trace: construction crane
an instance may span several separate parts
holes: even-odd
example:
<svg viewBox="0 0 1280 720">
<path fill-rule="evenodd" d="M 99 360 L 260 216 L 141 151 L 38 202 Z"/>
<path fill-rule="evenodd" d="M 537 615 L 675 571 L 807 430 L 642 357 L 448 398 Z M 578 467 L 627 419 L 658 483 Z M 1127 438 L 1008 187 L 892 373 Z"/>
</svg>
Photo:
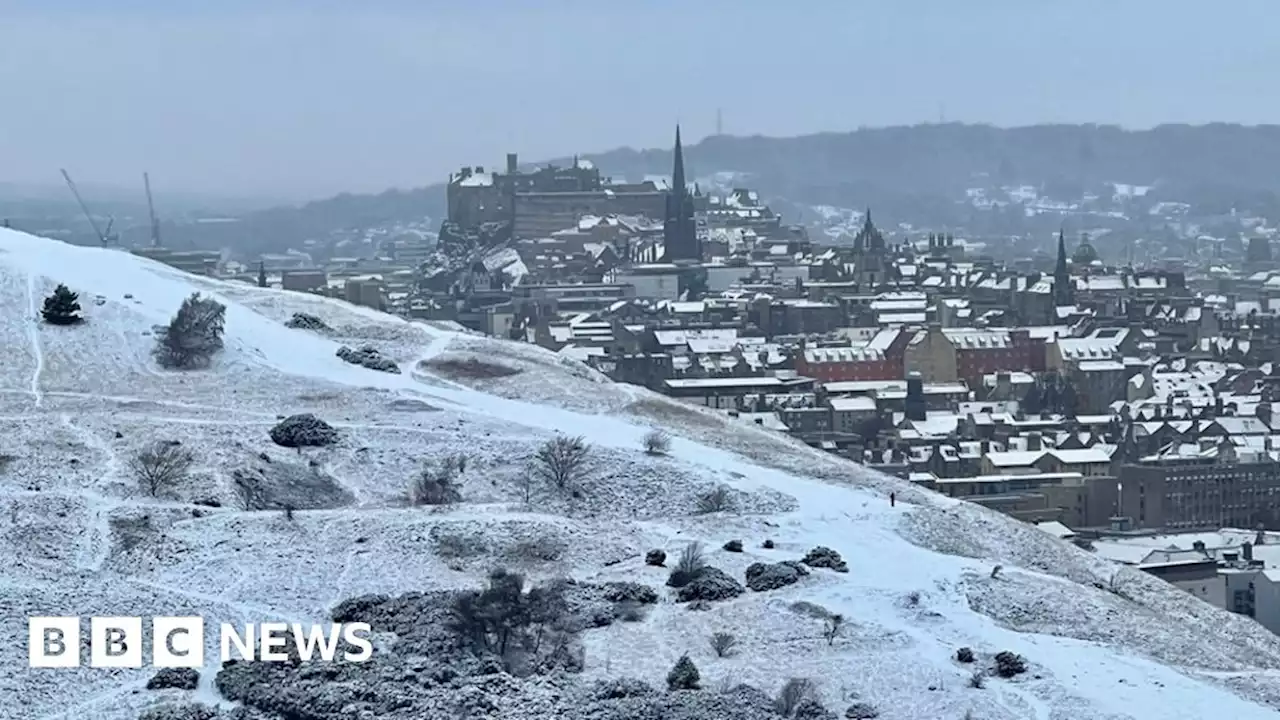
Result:
<svg viewBox="0 0 1280 720">
<path fill-rule="evenodd" d="M 159 223 L 155 212 L 152 194 L 150 186 L 148 173 L 144 172 L 143 175 L 150 220 L 150 227 L 152 247 L 158 249 L 161 245 Z"/>
<path fill-rule="evenodd" d="M 91 226 L 103 247 L 107 247 L 113 238 L 118 241 L 118 234 L 112 234 L 111 231 L 114 221 L 113 217 L 109 218 L 105 231 L 99 227 L 88 208 L 78 190 L 73 180 L 65 169 L 61 169 L 60 171 L 83 213 L 84 213 Z"/>
</svg>

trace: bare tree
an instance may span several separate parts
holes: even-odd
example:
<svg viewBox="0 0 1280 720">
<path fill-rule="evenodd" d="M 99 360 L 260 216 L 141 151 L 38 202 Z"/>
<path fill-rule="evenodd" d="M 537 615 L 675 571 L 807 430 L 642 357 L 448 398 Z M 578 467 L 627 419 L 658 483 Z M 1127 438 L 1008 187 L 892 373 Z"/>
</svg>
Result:
<svg viewBox="0 0 1280 720">
<path fill-rule="evenodd" d="M 831 614 L 825 619 L 824 624 L 823 637 L 827 640 L 828 645 L 832 645 L 837 637 L 842 633 L 844 618 L 842 614 Z"/>
<path fill-rule="evenodd" d="M 717 656 L 722 658 L 727 657 L 733 653 L 737 646 L 738 642 L 735 636 L 731 634 L 722 632 L 716 632 L 711 636 L 709 640 L 711 647 Z"/>
<path fill-rule="evenodd" d="M 665 432 L 659 429 L 654 429 L 645 435 L 643 439 L 643 445 L 646 453 L 652 455 L 666 455 L 670 448 L 670 436 Z"/>
<path fill-rule="evenodd" d="M 194 454 L 178 443 L 170 441 L 157 441 L 138 452 L 129 462 L 129 466 L 145 492 L 152 497 L 157 497 L 171 489 L 186 476 L 194 462 Z"/>
<path fill-rule="evenodd" d="M 587 462 L 590 456 L 591 448 L 581 436 L 572 437 L 558 436 L 542 445 L 534 456 L 532 471 L 537 476 L 560 490 L 570 490 L 587 471 Z"/>
<path fill-rule="evenodd" d="M 697 501 L 697 509 L 700 514 L 707 514 L 732 510 L 734 506 L 734 498 L 730 489 L 726 486 L 722 485 L 700 496 Z"/>
<path fill-rule="evenodd" d="M 410 504 L 417 506 L 426 505 L 447 505 L 462 501 L 462 496 L 455 477 L 460 471 L 459 465 L 465 465 L 465 456 L 458 455 L 448 457 L 437 466 L 424 468 L 414 479 L 409 491 Z"/>
<path fill-rule="evenodd" d="M 783 685 L 774 701 L 774 709 L 780 715 L 786 718 L 792 717 L 797 707 L 804 701 L 816 697 L 816 688 L 813 682 L 807 678 L 792 678 Z"/>
</svg>

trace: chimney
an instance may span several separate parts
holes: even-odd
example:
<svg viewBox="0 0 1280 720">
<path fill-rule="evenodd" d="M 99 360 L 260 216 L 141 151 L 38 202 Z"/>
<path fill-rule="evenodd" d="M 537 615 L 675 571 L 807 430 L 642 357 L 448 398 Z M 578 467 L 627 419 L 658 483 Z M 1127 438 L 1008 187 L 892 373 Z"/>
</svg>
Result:
<svg viewBox="0 0 1280 720">
<path fill-rule="evenodd" d="M 507 174 L 516 174 L 518 167 L 518 157 L 517 153 L 507 153 L 506 158 Z"/>
<path fill-rule="evenodd" d="M 1269 427 L 1271 426 L 1271 404 L 1268 402 L 1258 403 L 1256 410 L 1256 416 L 1260 421 Z"/>
<path fill-rule="evenodd" d="M 1038 432 L 1032 432 L 1026 438 L 1028 451 L 1036 452 L 1042 450 L 1042 435 Z"/>
<path fill-rule="evenodd" d="M 985 456 L 990 452 L 990 440 L 984 440 L 986 439 L 980 441 L 980 450 L 982 455 Z"/>
<path fill-rule="evenodd" d="M 1001 371 L 996 373 L 996 381 L 995 390 L 999 397 L 1006 398 L 1012 394 L 1012 389 L 1011 374 L 1005 371 Z"/>
<path fill-rule="evenodd" d="M 1242 557 L 1247 562 L 1251 562 L 1253 559 L 1253 545 L 1247 541 L 1242 544 Z"/>
</svg>

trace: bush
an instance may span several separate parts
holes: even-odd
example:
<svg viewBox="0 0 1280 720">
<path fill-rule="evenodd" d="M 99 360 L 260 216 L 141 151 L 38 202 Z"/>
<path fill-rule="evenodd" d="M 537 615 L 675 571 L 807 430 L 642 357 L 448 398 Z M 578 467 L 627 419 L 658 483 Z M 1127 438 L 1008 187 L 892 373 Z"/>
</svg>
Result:
<svg viewBox="0 0 1280 720">
<path fill-rule="evenodd" d="M 681 656 L 668 674 L 666 680 L 668 689 L 672 691 L 681 690 L 695 690 L 700 689 L 700 674 L 696 666 L 686 654 Z"/>
<path fill-rule="evenodd" d="M 337 430 L 311 413 L 305 413 L 289 416 L 273 427 L 269 433 L 271 439 L 278 445 L 285 447 L 299 448 L 309 446 L 326 446 L 338 442 L 338 434 Z"/>
<path fill-rule="evenodd" d="M 785 718 L 793 717 L 796 710 L 803 701 L 816 698 L 816 686 L 809 678 L 791 678 L 783 685 L 774 701 L 774 708 L 777 713 Z"/>
<path fill-rule="evenodd" d="M 499 659 L 507 672 L 519 676 L 546 671 L 560 666 L 581 670 L 580 659 L 574 658 L 570 648 L 574 636 L 565 629 L 564 620 L 569 612 L 562 585 L 555 584 L 524 591 L 524 577 L 498 568 L 490 574 L 488 585 L 484 590 L 458 593 L 453 603 L 449 627 L 469 650 L 478 657 L 493 656 Z"/>
<path fill-rule="evenodd" d="M 129 466 L 145 492 L 152 497 L 158 497 L 163 493 L 171 489 L 185 478 L 194 462 L 194 454 L 176 441 L 156 441 L 136 454 L 129 462 Z"/>
<path fill-rule="evenodd" d="M 855 703 L 847 708 L 845 712 L 845 718 L 852 720 L 873 720 L 879 716 L 878 710 L 870 704 L 866 703 Z"/>
<path fill-rule="evenodd" d="M 961 647 L 956 651 L 955 656 L 956 661 L 962 663 L 966 664 L 975 662 L 975 656 L 972 650 L 968 647 Z"/>
<path fill-rule="evenodd" d="M 699 514 L 708 514 L 729 511 L 734 507 L 733 497 L 730 489 L 725 486 L 720 486 L 698 497 L 697 508 Z"/>
<path fill-rule="evenodd" d="M 617 603 L 626 602 L 634 602 L 644 604 L 656 604 L 659 599 L 657 591 L 652 587 L 639 583 L 627 581 L 613 581 L 600 585 L 601 596 L 608 601 Z"/>
<path fill-rule="evenodd" d="M 735 636 L 731 634 L 722 632 L 716 632 L 710 637 L 709 641 L 712 649 L 716 656 L 722 658 L 727 657 L 733 653 L 737 646 L 738 642 Z"/>
<path fill-rule="evenodd" d="M 786 561 L 775 564 L 754 563 L 747 568 L 745 573 L 747 587 L 754 591 L 759 592 L 777 589 L 798 582 L 800 578 L 809 574 L 808 570 L 800 563 L 793 561 Z"/>
<path fill-rule="evenodd" d="M 739 540 L 731 540 L 726 542 L 723 548 L 725 551 L 739 553 L 743 552 L 743 543 Z"/>
<path fill-rule="evenodd" d="M 212 356 L 223 348 L 223 336 L 226 306 L 211 298 L 202 298 L 198 292 L 185 299 L 170 323 L 158 333 L 154 354 L 158 363 L 163 367 L 171 369 L 190 369 L 204 367 L 210 363 Z"/>
<path fill-rule="evenodd" d="M 570 490 L 586 472 L 591 449 L 581 436 L 573 437 L 558 436 L 543 444 L 534 456 L 533 465 L 533 473 L 559 490 Z"/>
<path fill-rule="evenodd" d="M 674 588 L 681 588 L 692 582 L 695 577 L 707 567 L 701 544 L 694 542 L 685 547 L 676 565 L 670 572 L 667 585 Z"/>
<path fill-rule="evenodd" d="M 970 677 L 968 681 L 969 687 L 975 689 L 983 689 L 985 686 L 985 675 L 980 671 L 975 671 Z"/>
<path fill-rule="evenodd" d="M 775 545 L 774 541 L 771 539 L 766 539 L 761 546 L 765 549 L 774 549 Z"/>
<path fill-rule="evenodd" d="M 743 587 L 733 578 L 716 567 L 705 567 L 693 577 L 691 581 L 679 589 L 677 593 L 677 600 L 681 602 L 700 601 L 715 601 L 727 599 L 741 595 L 744 591 Z"/>
<path fill-rule="evenodd" d="M 392 359 L 382 356 L 379 351 L 371 346 L 365 346 L 357 350 L 351 348 L 347 346 L 341 346 L 336 353 L 337 357 L 348 363 L 362 366 L 369 369 L 397 374 L 402 373 L 399 365 Z"/>
<path fill-rule="evenodd" d="M 409 492 L 409 501 L 413 506 L 432 505 L 447 505 L 462 501 L 462 495 L 456 480 L 458 469 L 453 458 L 448 458 L 437 467 L 426 467 L 414 479 Z"/>
<path fill-rule="evenodd" d="M 646 553 L 645 560 L 646 565 L 660 567 L 664 566 L 666 558 L 666 553 L 660 549 L 652 549 Z"/>
<path fill-rule="evenodd" d="M 829 711 L 816 698 L 810 698 L 802 701 L 796 708 L 792 717 L 795 720 L 835 720 L 835 714 Z"/>
<path fill-rule="evenodd" d="M 643 439 L 643 444 L 645 452 L 650 455 L 664 455 L 668 453 L 670 448 L 670 436 L 662 430 L 654 429 L 645 435 Z"/>
<path fill-rule="evenodd" d="M 165 668 L 160 670 L 147 682 L 146 689 L 151 690 L 173 688 L 185 690 L 196 690 L 200 676 L 197 670 L 190 668 Z"/>
<path fill-rule="evenodd" d="M 58 284 L 52 294 L 44 299 L 41 314 L 45 322 L 55 325 L 72 325 L 82 322 L 84 318 L 79 315 L 81 308 L 78 302 L 78 294 L 71 291 L 66 285 Z"/>
<path fill-rule="evenodd" d="M 298 312 L 293 314 L 290 320 L 285 323 L 286 327 L 297 329 L 303 329 L 324 332 L 332 330 L 323 320 L 316 316 L 305 313 Z"/>
<path fill-rule="evenodd" d="M 995 670 L 997 675 L 1002 678 L 1010 678 L 1023 673 L 1027 671 L 1025 660 L 1019 655 L 1009 651 L 1002 651 L 995 656 Z"/>
<path fill-rule="evenodd" d="M 842 559 L 839 553 L 830 548 L 823 546 L 819 546 L 812 549 L 802 558 L 801 562 L 814 568 L 826 568 L 841 572 L 848 572 L 847 564 Z"/>
</svg>

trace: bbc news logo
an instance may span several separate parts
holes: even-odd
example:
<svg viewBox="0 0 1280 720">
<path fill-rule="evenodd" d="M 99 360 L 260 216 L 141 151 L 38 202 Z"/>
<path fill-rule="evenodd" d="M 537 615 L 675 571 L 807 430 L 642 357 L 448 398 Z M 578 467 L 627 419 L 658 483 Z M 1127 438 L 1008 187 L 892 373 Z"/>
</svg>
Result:
<svg viewBox="0 0 1280 720">
<path fill-rule="evenodd" d="M 314 659 L 331 662 L 338 658 L 348 662 L 365 662 L 372 656 L 373 648 L 369 635 L 371 631 L 368 623 L 334 623 L 327 626 L 277 622 L 239 625 L 222 623 L 219 628 L 220 661 L 289 662 L 289 642 L 291 638 L 298 658 L 305 663 Z M 205 644 L 204 620 L 200 617 L 153 617 L 150 625 L 151 653 L 144 658 L 144 619 L 140 617 L 91 617 L 89 621 L 89 666 L 101 668 L 142 668 L 145 660 L 160 668 L 204 668 Z M 81 666 L 81 617 L 30 617 L 29 622 L 29 663 L 30 667 L 67 668 Z M 339 653 L 344 642 L 348 647 Z"/>
</svg>

